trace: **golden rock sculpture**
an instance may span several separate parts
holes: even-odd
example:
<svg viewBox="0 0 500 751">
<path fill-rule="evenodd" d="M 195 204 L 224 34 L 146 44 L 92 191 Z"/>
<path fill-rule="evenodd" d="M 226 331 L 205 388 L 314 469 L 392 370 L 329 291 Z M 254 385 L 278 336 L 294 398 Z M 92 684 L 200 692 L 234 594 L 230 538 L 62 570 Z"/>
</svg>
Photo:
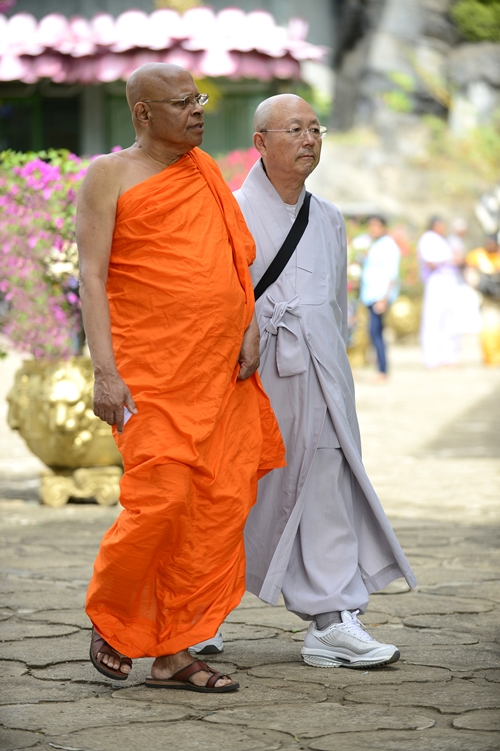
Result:
<svg viewBox="0 0 500 751">
<path fill-rule="evenodd" d="M 421 299 L 413 299 L 404 295 L 400 295 L 390 307 L 385 318 L 385 325 L 393 330 L 397 339 L 402 339 L 411 335 L 417 335 L 419 330 L 421 314 L 422 303 Z"/>
<path fill-rule="evenodd" d="M 18 430 L 32 452 L 40 458 L 52 471 L 42 477 L 41 490 L 42 500 L 51 505 L 62 505 L 71 497 L 95 497 L 98 502 L 107 505 L 118 500 L 118 482 L 121 475 L 121 456 L 112 437 L 110 427 L 94 415 L 92 407 L 93 387 L 93 371 L 90 358 L 75 357 L 67 361 L 36 360 L 26 361 L 16 374 L 14 384 L 7 397 L 9 403 L 8 422 L 12 429 Z"/>
</svg>

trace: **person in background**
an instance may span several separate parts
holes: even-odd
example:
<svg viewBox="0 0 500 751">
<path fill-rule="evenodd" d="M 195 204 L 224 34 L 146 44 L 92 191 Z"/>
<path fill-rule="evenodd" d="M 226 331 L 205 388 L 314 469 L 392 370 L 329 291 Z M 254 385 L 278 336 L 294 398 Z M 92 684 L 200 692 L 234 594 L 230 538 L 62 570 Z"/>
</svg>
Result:
<svg viewBox="0 0 500 751">
<path fill-rule="evenodd" d="M 460 344 L 456 309 L 457 291 L 460 278 L 458 268 L 462 262 L 461 258 L 455 253 L 447 239 L 447 224 L 441 217 L 435 216 L 429 221 L 429 228 L 418 241 L 417 250 L 421 266 L 421 273 L 424 284 L 424 295 L 421 328 L 421 342 L 424 366 L 430 370 L 442 365 L 453 365 L 457 362 Z"/>
<path fill-rule="evenodd" d="M 455 310 L 457 329 L 458 334 L 478 334 L 482 329 L 479 296 L 474 288 L 467 283 L 464 274 L 467 251 L 466 244 L 464 240 L 468 229 L 467 223 L 463 217 L 457 217 L 451 223 L 451 231 L 447 239 L 453 251 L 456 263 L 459 270 L 456 292 Z"/>
<path fill-rule="evenodd" d="M 486 238 L 483 246 L 476 248 L 466 255 L 466 266 L 465 273 L 466 279 L 482 296 L 481 310 L 482 324 L 480 338 L 483 354 L 484 363 L 491 366 L 500 366 L 500 248 L 497 237 L 493 235 Z"/>
<path fill-rule="evenodd" d="M 466 221 L 461 217 L 456 217 L 451 223 L 451 231 L 447 238 L 448 242 L 452 249 L 459 266 L 465 264 L 466 248 L 464 237 L 466 236 L 468 227 Z"/>
<path fill-rule="evenodd" d="M 363 267 L 360 296 L 362 303 L 369 309 L 370 315 L 369 329 L 371 340 L 376 352 L 379 374 L 379 378 L 384 381 L 387 377 L 387 365 L 386 348 L 383 335 L 384 316 L 389 306 L 397 297 L 399 290 L 399 267 L 401 254 L 398 245 L 388 233 L 386 220 L 381 216 L 373 216 L 368 218 L 368 232 L 373 241 L 369 249 Z"/>
</svg>

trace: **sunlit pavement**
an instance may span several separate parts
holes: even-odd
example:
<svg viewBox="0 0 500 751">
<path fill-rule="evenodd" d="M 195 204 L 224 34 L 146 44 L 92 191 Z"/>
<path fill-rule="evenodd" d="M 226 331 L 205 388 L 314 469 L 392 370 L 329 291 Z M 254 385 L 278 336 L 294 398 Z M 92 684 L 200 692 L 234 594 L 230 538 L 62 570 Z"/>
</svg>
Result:
<svg viewBox="0 0 500 751">
<path fill-rule="evenodd" d="M 388 383 L 377 383 L 373 369 L 357 370 L 355 379 L 366 466 L 419 580 L 418 590 L 408 594 L 402 582 L 396 582 L 383 593 L 374 595 L 364 620 L 374 637 L 400 646 L 401 662 L 380 670 L 318 669 L 301 664 L 299 652 L 305 624 L 282 607 L 270 608 L 248 594 L 222 627 L 227 649 L 221 659 L 210 663 L 236 676 L 242 687 L 236 694 L 210 696 L 188 692 L 159 692 L 142 686 L 151 660 L 137 661 L 129 681 L 115 685 L 96 672 L 87 660 L 90 633 L 83 607 L 85 590 L 101 535 L 118 512 L 91 504 L 70 504 L 58 510 L 35 503 L 37 463 L 3 425 L 0 430 L 0 487 L 9 498 L 0 503 L 1 551 L 0 669 L 2 673 L 0 748 L 4 751 L 27 748 L 101 751 L 185 749 L 189 751 L 268 751 L 279 749 L 418 751 L 492 751 L 499 748 L 500 704 L 499 614 L 500 442 L 500 371 L 482 367 L 475 337 L 467 337 L 458 367 L 429 372 L 423 370 L 417 346 L 393 347 L 390 354 L 392 369 Z M 12 374 L 16 360 L 0 362 L 3 387 Z"/>
</svg>

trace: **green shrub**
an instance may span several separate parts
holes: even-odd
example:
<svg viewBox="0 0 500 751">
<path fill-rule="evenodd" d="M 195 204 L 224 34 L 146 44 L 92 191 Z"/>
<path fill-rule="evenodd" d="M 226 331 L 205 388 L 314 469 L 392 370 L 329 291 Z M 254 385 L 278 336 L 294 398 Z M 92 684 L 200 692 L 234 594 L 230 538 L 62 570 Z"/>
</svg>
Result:
<svg viewBox="0 0 500 751">
<path fill-rule="evenodd" d="M 464 38 L 469 41 L 487 41 L 500 42 L 500 0 L 459 0 L 450 8 L 450 15 Z"/>
</svg>

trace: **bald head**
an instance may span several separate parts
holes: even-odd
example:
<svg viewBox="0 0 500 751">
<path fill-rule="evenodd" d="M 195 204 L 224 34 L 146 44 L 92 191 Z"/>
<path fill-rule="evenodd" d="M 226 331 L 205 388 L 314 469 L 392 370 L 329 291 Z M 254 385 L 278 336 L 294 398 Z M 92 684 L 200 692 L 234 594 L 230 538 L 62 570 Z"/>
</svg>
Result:
<svg viewBox="0 0 500 751">
<path fill-rule="evenodd" d="M 255 113 L 253 142 L 261 156 L 267 176 L 285 203 L 296 204 L 306 179 L 316 167 L 319 162 L 321 151 L 321 134 L 318 119 L 310 105 L 302 98 L 293 94 L 283 94 L 268 98 L 259 105 Z"/>
<path fill-rule="evenodd" d="M 129 107 L 132 113 L 136 103 L 147 99 L 168 98 L 165 92 L 166 89 L 170 90 L 176 84 L 178 80 L 187 77 L 191 77 L 188 71 L 179 66 L 165 63 L 147 63 L 136 69 L 129 78 L 126 87 L 126 96 Z"/>
<path fill-rule="evenodd" d="M 254 131 L 257 132 L 268 129 L 278 127 L 282 127 L 281 124 L 286 119 L 293 116 L 298 109 L 305 114 L 310 114 L 311 118 L 315 118 L 315 114 L 313 110 L 307 102 L 299 96 L 292 94 L 283 94 L 273 96 L 265 100 L 258 106 L 254 116 Z"/>
</svg>

